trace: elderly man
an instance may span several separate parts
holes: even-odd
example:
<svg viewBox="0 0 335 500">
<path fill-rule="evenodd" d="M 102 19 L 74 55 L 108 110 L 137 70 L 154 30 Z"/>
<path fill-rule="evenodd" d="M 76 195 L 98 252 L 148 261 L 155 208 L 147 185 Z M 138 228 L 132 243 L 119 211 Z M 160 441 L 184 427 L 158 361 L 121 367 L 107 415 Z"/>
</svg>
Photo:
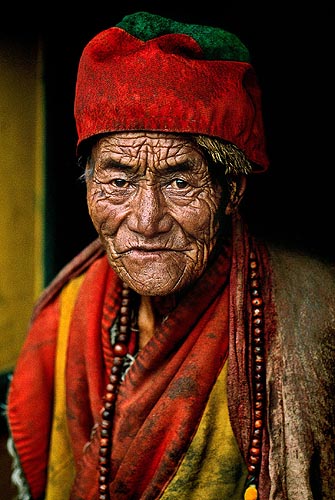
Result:
<svg viewBox="0 0 335 500">
<path fill-rule="evenodd" d="M 332 270 L 317 260 L 270 246 L 253 238 L 238 212 L 248 175 L 268 169 L 261 112 L 261 94 L 245 46 L 233 35 L 218 28 L 183 24 L 139 11 L 96 36 L 86 45 L 79 64 L 75 103 L 79 160 L 83 164 L 89 213 L 99 238 L 67 265 L 43 293 L 35 308 L 29 330 L 9 391 L 7 415 L 21 498 L 86 500 L 223 499 L 329 499 L 334 495 L 334 276 Z"/>
</svg>

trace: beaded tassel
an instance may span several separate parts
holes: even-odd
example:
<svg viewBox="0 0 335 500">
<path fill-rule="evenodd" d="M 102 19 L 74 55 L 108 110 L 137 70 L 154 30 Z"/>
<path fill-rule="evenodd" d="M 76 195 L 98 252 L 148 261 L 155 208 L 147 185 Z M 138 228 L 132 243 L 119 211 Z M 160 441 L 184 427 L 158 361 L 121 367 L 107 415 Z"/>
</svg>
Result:
<svg viewBox="0 0 335 500">
<path fill-rule="evenodd" d="M 258 496 L 258 494 L 257 489 L 255 484 L 251 484 L 253 485 L 248 486 L 245 492 L 244 499 L 245 500 L 257 500 Z"/>
</svg>

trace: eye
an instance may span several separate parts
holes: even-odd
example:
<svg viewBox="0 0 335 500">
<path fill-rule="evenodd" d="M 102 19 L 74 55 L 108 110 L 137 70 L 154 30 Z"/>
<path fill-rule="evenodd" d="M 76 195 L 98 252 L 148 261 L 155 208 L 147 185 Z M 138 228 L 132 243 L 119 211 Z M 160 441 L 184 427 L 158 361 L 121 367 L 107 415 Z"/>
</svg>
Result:
<svg viewBox="0 0 335 500">
<path fill-rule="evenodd" d="M 129 182 L 124 179 L 120 178 L 116 178 L 111 181 L 111 184 L 115 187 L 119 188 L 123 188 L 128 186 Z"/>
<path fill-rule="evenodd" d="M 174 187 L 178 189 L 185 189 L 189 184 L 185 180 L 177 178 L 178 179 L 174 179 L 171 183 L 172 187 Z"/>
</svg>

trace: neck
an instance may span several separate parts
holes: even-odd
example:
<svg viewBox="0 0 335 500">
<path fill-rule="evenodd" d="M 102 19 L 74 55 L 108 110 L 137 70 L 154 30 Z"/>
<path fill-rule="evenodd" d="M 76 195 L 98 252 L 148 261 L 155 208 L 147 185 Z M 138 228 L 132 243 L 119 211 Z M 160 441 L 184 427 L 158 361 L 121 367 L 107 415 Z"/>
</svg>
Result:
<svg viewBox="0 0 335 500">
<path fill-rule="evenodd" d="M 141 296 L 140 301 L 138 315 L 139 341 L 139 350 L 149 341 L 149 339 L 153 336 L 156 326 L 160 324 L 164 318 L 176 306 L 176 296 L 173 294 L 171 295 L 161 297 Z"/>
<path fill-rule="evenodd" d="M 152 302 L 152 298 L 148 296 L 141 296 L 138 315 L 139 341 L 139 349 L 143 348 L 143 347 L 148 341 L 152 336 L 154 332 L 156 320 L 153 306 Z"/>
</svg>

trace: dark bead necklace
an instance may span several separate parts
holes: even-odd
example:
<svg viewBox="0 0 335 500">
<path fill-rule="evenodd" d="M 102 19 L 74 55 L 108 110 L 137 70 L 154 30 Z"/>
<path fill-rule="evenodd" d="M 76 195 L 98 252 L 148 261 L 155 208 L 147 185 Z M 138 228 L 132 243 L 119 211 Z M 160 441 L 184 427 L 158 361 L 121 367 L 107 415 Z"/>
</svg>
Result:
<svg viewBox="0 0 335 500">
<path fill-rule="evenodd" d="M 262 445 L 262 437 L 264 424 L 265 400 L 265 353 L 264 330 L 264 303 L 262 298 L 258 263 L 255 252 L 251 251 L 249 257 L 249 266 L 248 281 L 251 304 L 251 324 L 252 346 L 252 357 L 253 387 L 254 400 L 253 415 L 253 424 L 248 453 L 247 465 L 248 471 L 244 500 L 256 500 L 258 497 L 258 477 L 260 472 Z"/>
<path fill-rule="evenodd" d="M 124 359 L 128 353 L 128 346 L 130 334 L 131 302 L 130 304 L 131 289 L 123 282 L 119 322 L 119 332 L 112 348 L 113 354 L 113 364 L 106 388 L 102 412 L 101 431 L 99 454 L 99 500 L 110 500 L 109 489 L 110 469 L 111 465 L 110 460 L 112 436 L 112 427 L 116 396 L 117 398 L 118 387 L 121 381 L 123 370 Z"/>
<path fill-rule="evenodd" d="M 244 498 L 246 500 L 257 500 L 258 477 L 261 463 L 262 437 L 264 422 L 265 394 L 265 369 L 264 322 L 264 306 L 261 291 L 258 263 L 255 253 L 250 251 L 249 262 L 249 271 L 248 280 L 251 303 L 252 331 L 252 347 L 253 353 L 252 360 L 254 401 L 253 414 L 253 424 L 247 462 L 248 474 Z M 124 362 L 127 355 L 131 329 L 131 290 L 124 282 L 122 290 L 119 324 L 119 331 L 112 349 L 113 353 L 113 363 L 107 385 L 102 409 L 101 432 L 99 454 L 99 500 L 110 500 L 109 485 L 111 470 L 111 464 L 110 457 L 111 453 L 112 431 L 115 403 L 120 382 L 121 382 Z"/>
</svg>

